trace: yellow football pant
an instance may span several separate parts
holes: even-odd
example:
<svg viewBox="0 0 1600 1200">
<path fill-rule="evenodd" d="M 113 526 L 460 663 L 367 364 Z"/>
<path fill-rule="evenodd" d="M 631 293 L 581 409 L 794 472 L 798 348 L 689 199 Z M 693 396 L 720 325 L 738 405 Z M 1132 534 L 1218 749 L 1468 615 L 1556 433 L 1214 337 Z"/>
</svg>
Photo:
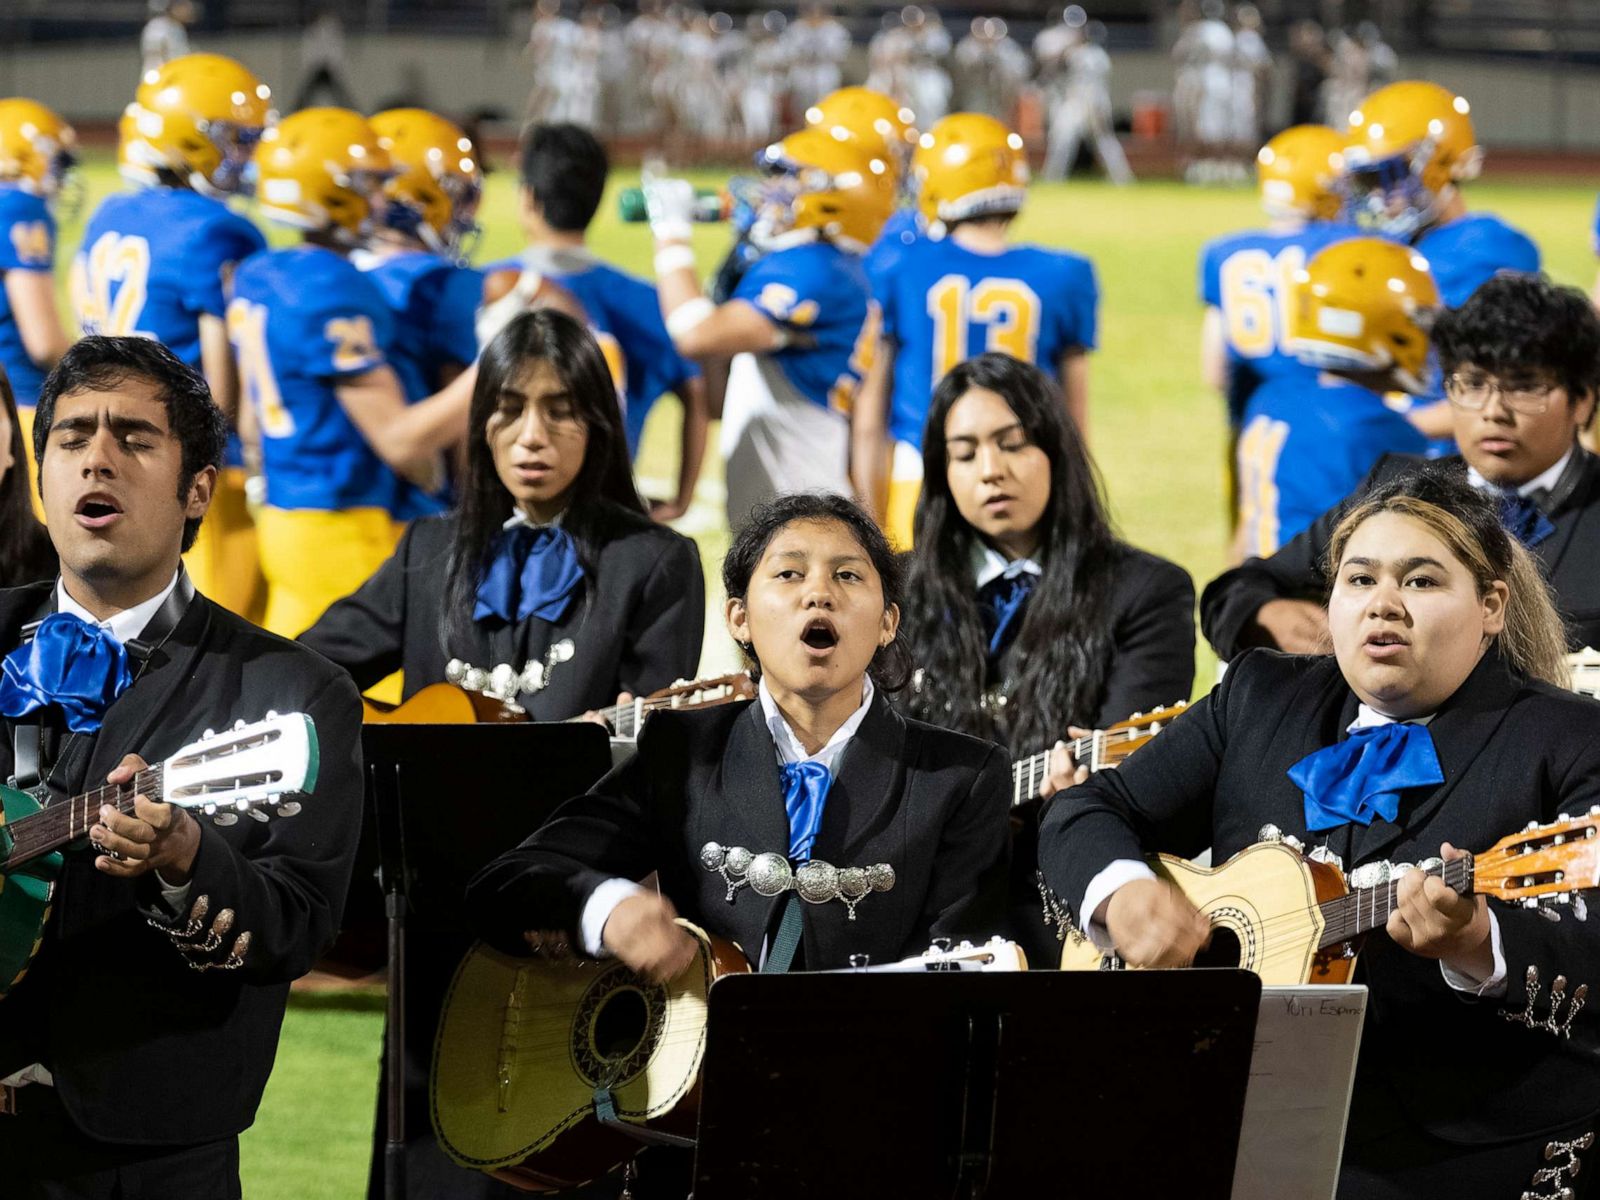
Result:
<svg viewBox="0 0 1600 1200">
<path fill-rule="evenodd" d="M 34 422 L 34 409 L 30 407 L 18 407 L 18 415 L 24 449 L 25 469 L 29 479 L 29 492 L 36 515 L 41 522 L 46 519 L 37 487 L 37 465 L 34 455 L 32 433 Z"/>
<path fill-rule="evenodd" d="M 267 586 L 261 569 L 256 526 L 246 504 L 245 483 L 246 473 L 243 467 L 226 467 L 219 473 L 212 503 L 193 547 L 185 557 L 186 568 L 198 591 L 229 610 L 259 625 L 265 617 Z"/>
<path fill-rule="evenodd" d="M 259 512 L 257 523 L 261 568 L 268 586 L 264 628 L 285 637 L 294 637 L 310 628 L 331 604 L 355 592 L 392 554 L 405 527 L 380 508 L 363 508 L 340 511 L 264 509 Z M 396 673 L 366 692 L 372 698 L 397 703 L 400 698 L 400 675 Z"/>
<path fill-rule="evenodd" d="M 884 528 L 892 547 L 899 551 L 909 551 L 913 546 L 914 519 L 922 483 L 922 460 L 919 452 L 908 443 L 896 442 L 893 449 L 891 469 L 886 502 Z"/>
</svg>

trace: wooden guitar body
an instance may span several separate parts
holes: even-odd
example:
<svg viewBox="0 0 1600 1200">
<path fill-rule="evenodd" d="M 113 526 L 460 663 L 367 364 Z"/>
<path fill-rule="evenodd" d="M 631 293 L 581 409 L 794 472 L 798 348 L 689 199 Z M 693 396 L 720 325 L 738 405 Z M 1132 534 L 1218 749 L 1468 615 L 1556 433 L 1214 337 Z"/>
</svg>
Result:
<svg viewBox="0 0 1600 1200">
<path fill-rule="evenodd" d="M 720 975 L 750 970 L 744 956 L 735 945 L 686 925 L 701 946 L 693 964 L 668 985 L 647 984 L 616 960 L 514 958 L 478 944 L 460 964 L 449 990 L 436 1039 L 430 1081 L 430 1113 L 439 1144 L 460 1165 L 484 1170 L 525 1191 L 553 1191 L 591 1181 L 632 1157 L 643 1143 L 628 1133 L 602 1124 L 595 1114 L 596 1088 L 609 1085 L 618 1120 L 651 1131 L 692 1139 L 697 1118 L 699 1073 L 705 1047 L 707 991 Z"/>
<path fill-rule="evenodd" d="M 1345 894 L 1343 874 L 1330 864 L 1311 861 L 1283 842 L 1267 842 L 1248 847 L 1217 868 L 1201 868 L 1181 858 L 1163 854 L 1151 862 L 1158 876 L 1173 884 L 1212 923 L 1212 945 L 1197 958 L 1196 966 L 1236 966 L 1256 973 L 1266 985 L 1347 982 L 1354 965 L 1353 957 L 1318 951 L 1325 927 L 1318 904 Z M 1063 946 L 1062 970 L 1105 970 L 1112 963 L 1082 934 L 1072 933 Z"/>
<path fill-rule="evenodd" d="M 525 722 L 529 719 L 526 713 L 509 710 L 499 701 L 451 683 L 440 683 L 427 686 L 399 705 L 390 705 L 363 698 L 363 720 L 368 723 L 432 724 L 516 723 Z"/>
<path fill-rule="evenodd" d="M 33 956 L 38 950 L 49 914 L 55 879 L 62 865 L 62 855 L 57 851 L 28 862 L 26 868 L 10 873 L 0 872 L 0 997 L 4 997 L 24 976 Z M 26 793 L 0 787 L 0 857 L 10 852 L 12 840 L 5 826 L 40 811 L 40 806 Z"/>
</svg>

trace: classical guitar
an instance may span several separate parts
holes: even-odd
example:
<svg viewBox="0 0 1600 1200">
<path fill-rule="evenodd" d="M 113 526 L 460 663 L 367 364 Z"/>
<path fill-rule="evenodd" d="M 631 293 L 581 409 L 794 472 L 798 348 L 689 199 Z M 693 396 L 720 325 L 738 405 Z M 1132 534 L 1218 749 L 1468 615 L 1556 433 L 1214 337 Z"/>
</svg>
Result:
<svg viewBox="0 0 1600 1200">
<path fill-rule="evenodd" d="M 699 1074 L 705 1047 L 708 990 L 721 975 L 751 970 L 739 947 L 683 922 L 700 947 L 693 963 L 669 984 L 647 983 L 616 960 L 512 958 L 479 944 L 462 961 L 448 990 L 435 1044 L 429 1092 L 432 1123 L 439 1143 L 456 1163 L 490 1172 L 526 1191 L 553 1191 L 587 1182 L 628 1161 L 646 1142 L 681 1143 L 695 1135 Z M 852 971 L 1026 970 L 1026 960 L 1016 945 L 997 939 L 987 944 L 937 948 L 902 962 Z M 610 1101 L 605 1119 L 600 1114 L 602 1088 Z"/>
<path fill-rule="evenodd" d="M 1187 701 L 1181 701 L 1146 713 L 1136 713 L 1127 720 L 1065 743 L 1076 764 L 1089 767 L 1090 773 L 1118 765 L 1133 752 L 1147 743 L 1163 728 L 1187 708 Z M 1012 765 L 1013 785 L 1013 808 L 1038 798 L 1040 787 L 1049 774 L 1049 760 L 1054 750 L 1045 750 L 1016 761 Z"/>
<path fill-rule="evenodd" d="M 427 686 L 396 707 L 364 699 L 364 720 L 369 723 L 454 724 L 525 722 L 531 718 L 515 701 L 516 691 L 507 696 L 492 684 L 476 686 L 484 672 L 468 667 L 455 681 Z M 710 707 L 756 697 L 756 686 L 747 674 L 739 673 L 711 679 L 679 682 L 631 702 L 598 710 L 619 739 L 635 739 L 646 715 L 663 708 L 686 709 Z"/>
<path fill-rule="evenodd" d="M 1570 689 L 1577 694 L 1600 699 L 1600 651 L 1588 646 L 1580 650 L 1566 655 L 1566 661 L 1571 674 Z"/>
<path fill-rule="evenodd" d="M 1353 971 L 1359 937 L 1383 927 L 1395 908 L 1399 879 L 1412 868 L 1409 864 L 1367 863 L 1347 877 L 1334 863 L 1303 855 L 1297 844 L 1268 829 L 1272 839 L 1247 848 L 1212 870 L 1163 854 L 1149 860 L 1158 876 L 1174 884 L 1211 923 L 1213 940 L 1196 965 L 1236 966 L 1253 971 L 1268 985 L 1347 982 Z M 1431 859 L 1417 865 L 1462 895 L 1480 894 L 1531 907 L 1570 905 L 1575 892 L 1600 885 L 1600 807 L 1577 819 L 1563 815 L 1548 825 L 1532 824 L 1482 853 L 1447 862 Z M 1113 956 L 1107 956 L 1075 930 L 1066 939 L 1060 967 L 1067 970 L 1114 969 L 1122 964 Z"/>
<path fill-rule="evenodd" d="M 210 731 L 169 758 L 138 773 L 130 783 L 104 787 L 43 807 L 31 793 L 0 787 L 0 998 L 21 979 L 38 945 L 47 917 L 64 848 L 86 836 L 107 803 L 132 813 L 136 794 L 206 815 L 219 825 L 235 824 L 242 814 L 266 822 L 270 808 L 280 816 L 291 816 L 301 808 L 295 797 L 313 792 L 318 774 L 318 742 L 314 725 L 305 714 L 269 715 L 265 720 L 248 726 L 242 721 L 220 734 Z"/>
</svg>

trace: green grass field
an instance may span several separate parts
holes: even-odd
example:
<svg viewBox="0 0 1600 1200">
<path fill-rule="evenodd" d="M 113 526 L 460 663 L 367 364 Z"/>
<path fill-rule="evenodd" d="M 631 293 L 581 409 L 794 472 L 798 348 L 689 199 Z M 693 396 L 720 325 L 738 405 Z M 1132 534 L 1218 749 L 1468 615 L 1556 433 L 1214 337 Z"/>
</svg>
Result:
<svg viewBox="0 0 1600 1200">
<path fill-rule="evenodd" d="M 1201 586 L 1222 567 L 1225 537 L 1222 492 L 1224 433 L 1221 402 L 1199 384 L 1197 365 L 1200 318 L 1194 280 L 1197 252 L 1209 237 L 1258 223 L 1253 194 L 1246 190 L 1196 190 L 1161 181 L 1121 190 L 1090 182 L 1035 187 L 1018 229 L 1020 237 L 1085 253 L 1096 262 L 1102 291 L 1100 349 L 1093 358 L 1090 437 L 1118 528 L 1127 540 L 1181 563 Z M 369 996 L 298 997 L 288 1013 L 275 1072 L 257 1123 L 243 1140 L 244 1193 L 252 1200 L 343 1200 L 363 1193 L 381 1029 L 381 1003 Z M 1472 206 L 1493 210 L 1535 237 L 1554 278 L 1588 288 L 1596 272 L 1588 243 L 1594 188 L 1562 180 L 1482 183 L 1470 192 Z M 721 612 L 717 574 L 727 535 L 722 525 L 720 462 L 707 461 L 695 507 L 680 525 L 701 545 L 707 571 L 709 608 Z M 640 274 L 650 274 L 651 246 L 646 228 L 621 224 L 609 199 L 593 230 L 593 247 L 603 256 Z M 512 175 L 493 175 L 481 218 L 487 230 L 477 260 L 490 261 L 519 249 Z M 663 402 L 648 425 L 639 469 L 647 490 L 660 495 L 676 473 L 676 411 Z M 716 619 L 708 619 L 706 668 L 732 662 L 732 648 Z M 702 268 L 711 270 L 727 242 L 724 231 L 704 227 L 695 237 Z M 87 214 L 97 199 L 118 185 L 108 161 L 90 163 Z M 1202 649 L 1197 682 L 1202 690 L 1214 676 L 1215 661 Z M 70 224 L 61 231 L 64 254 L 76 250 L 79 229 Z M 630 173 L 618 171 L 615 187 L 637 182 Z"/>
</svg>

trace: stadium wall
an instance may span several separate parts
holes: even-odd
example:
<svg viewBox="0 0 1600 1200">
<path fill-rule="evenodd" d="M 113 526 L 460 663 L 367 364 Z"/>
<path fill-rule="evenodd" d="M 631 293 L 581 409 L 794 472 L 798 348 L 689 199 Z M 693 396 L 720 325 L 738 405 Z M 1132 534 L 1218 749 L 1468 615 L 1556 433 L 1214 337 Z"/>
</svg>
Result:
<svg viewBox="0 0 1600 1200">
<path fill-rule="evenodd" d="M 1408 56 L 1402 63 L 1407 76 L 1433 79 L 1470 98 L 1481 138 L 1488 146 L 1585 154 L 1600 153 L 1600 68 L 1526 60 Z M 419 102 L 456 115 L 494 109 L 512 123 L 521 116 L 531 79 L 518 45 L 479 36 L 349 35 L 348 81 L 359 101 L 371 111 L 396 102 Z M 131 96 L 139 67 L 135 42 L 0 47 L 0 95 L 32 96 L 85 123 L 111 122 Z M 302 72 L 298 37 L 264 33 L 234 35 L 225 40 L 195 38 L 195 49 L 226 52 L 244 61 L 272 84 L 283 104 L 293 99 Z M 1119 117 L 1127 117 L 1139 93 L 1169 94 L 1173 67 L 1163 51 L 1118 51 L 1112 79 L 1113 100 Z M 1276 95 L 1286 105 L 1287 87 L 1279 87 Z"/>
</svg>

